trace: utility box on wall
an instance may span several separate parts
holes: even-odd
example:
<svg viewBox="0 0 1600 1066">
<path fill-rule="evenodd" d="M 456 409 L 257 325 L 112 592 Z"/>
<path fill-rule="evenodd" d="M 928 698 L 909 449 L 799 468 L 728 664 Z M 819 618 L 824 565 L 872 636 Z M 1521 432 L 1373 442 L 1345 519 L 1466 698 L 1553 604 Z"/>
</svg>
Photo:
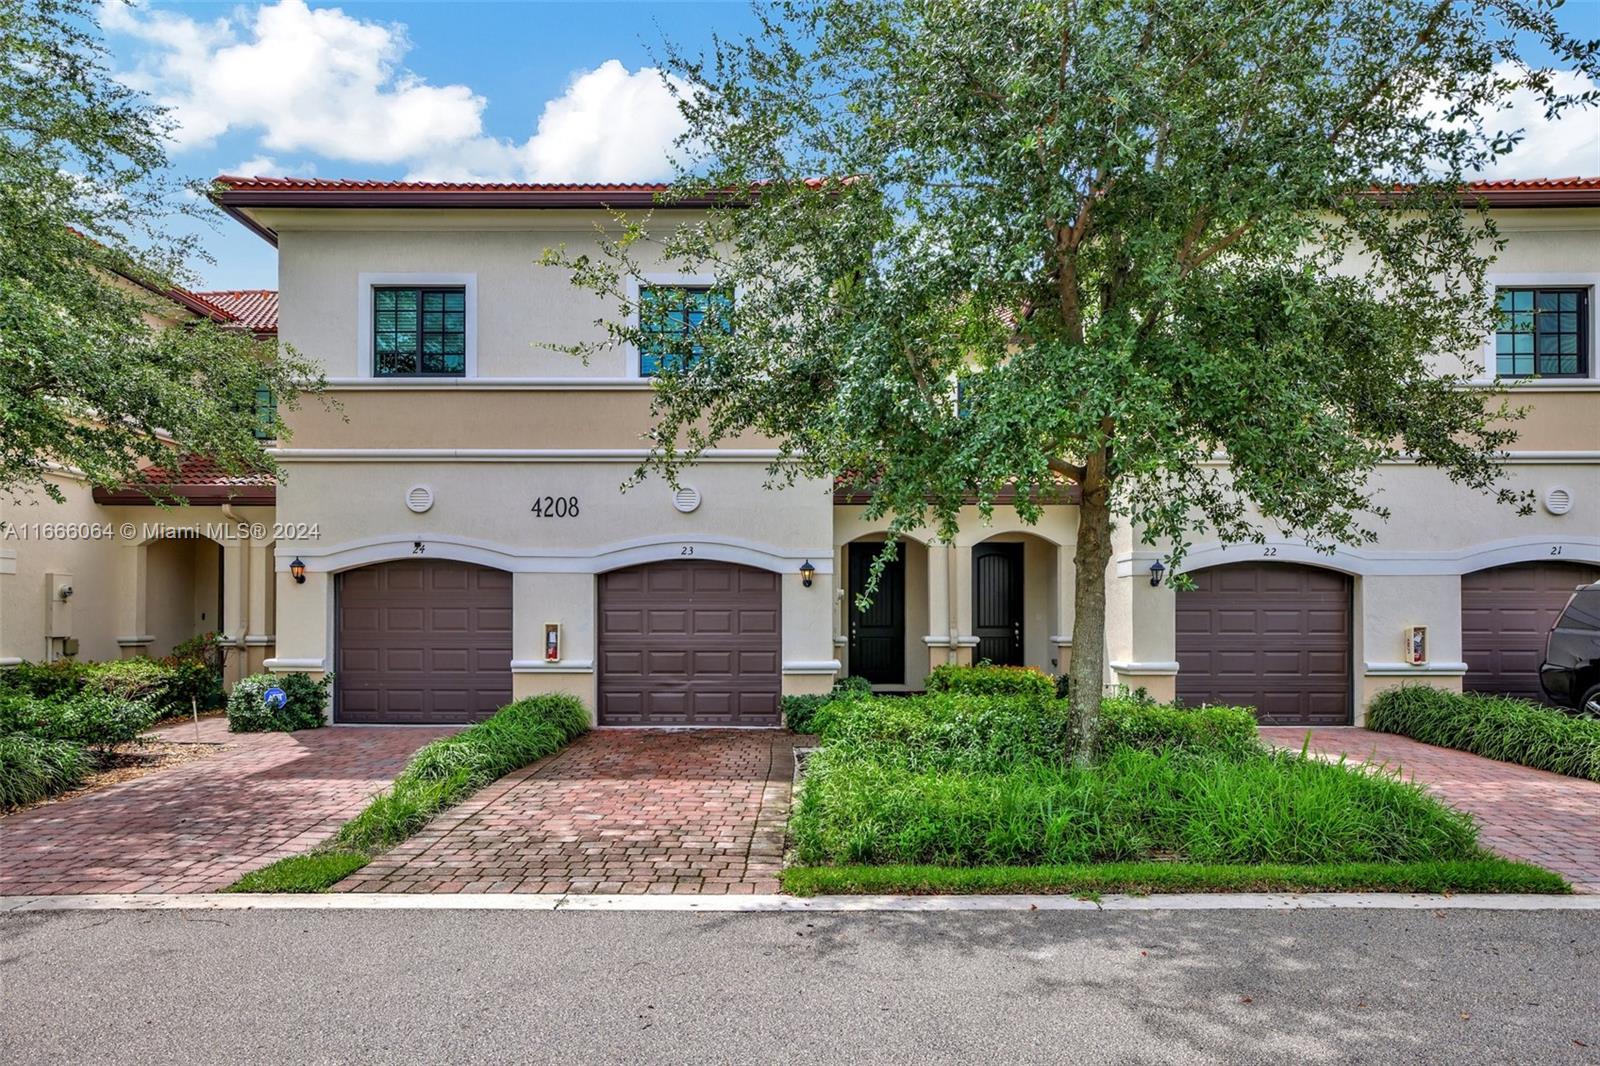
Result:
<svg viewBox="0 0 1600 1066">
<path fill-rule="evenodd" d="M 1427 626 L 1408 626 L 1405 635 L 1404 661 L 1410 665 L 1423 665 L 1428 661 L 1427 638 Z"/>
<path fill-rule="evenodd" d="M 71 598 L 73 594 L 73 575 L 62 573 L 50 573 L 45 576 L 48 601 L 47 610 L 47 636 L 51 638 L 63 638 L 73 636 L 73 621 L 71 605 Z"/>
</svg>

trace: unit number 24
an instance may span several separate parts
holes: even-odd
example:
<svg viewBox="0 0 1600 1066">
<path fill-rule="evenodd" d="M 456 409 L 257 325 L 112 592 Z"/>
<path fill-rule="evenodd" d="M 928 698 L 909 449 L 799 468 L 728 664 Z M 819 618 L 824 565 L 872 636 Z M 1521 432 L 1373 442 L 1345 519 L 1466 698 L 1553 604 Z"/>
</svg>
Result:
<svg viewBox="0 0 1600 1066">
<path fill-rule="evenodd" d="M 534 516 L 546 518 L 560 518 L 577 517 L 579 513 L 579 500 L 577 496 L 556 497 L 556 496 L 535 497 L 531 510 Z"/>
</svg>

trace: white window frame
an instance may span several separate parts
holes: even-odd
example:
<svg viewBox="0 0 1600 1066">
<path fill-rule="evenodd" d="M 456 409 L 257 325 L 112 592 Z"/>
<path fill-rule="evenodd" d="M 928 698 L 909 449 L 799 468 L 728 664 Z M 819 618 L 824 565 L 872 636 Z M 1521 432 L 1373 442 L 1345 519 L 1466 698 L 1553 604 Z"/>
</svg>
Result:
<svg viewBox="0 0 1600 1066">
<path fill-rule="evenodd" d="M 1540 388 L 1593 387 L 1600 375 L 1596 372 L 1600 359 L 1597 355 L 1597 345 L 1600 341 L 1600 330 L 1597 326 L 1600 316 L 1595 300 L 1600 294 L 1600 273 L 1490 273 L 1486 278 L 1488 288 L 1487 297 L 1493 303 L 1500 288 L 1578 288 L 1587 290 L 1588 339 L 1587 352 L 1588 365 L 1584 376 L 1570 377 L 1497 377 L 1496 330 L 1490 332 L 1481 349 L 1482 367 L 1473 379 L 1475 384 L 1492 385 L 1503 384 L 1510 387 L 1536 386 Z"/>
<path fill-rule="evenodd" d="M 710 288 L 718 284 L 714 275 L 681 273 L 646 273 L 642 278 L 635 276 L 627 278 L 626 292 L 628 304 L 633 308 L 634 325 L 637 325 L 640 291 L 642 287 L 692 288 L 699 287 Z M 625 355 L 625 377 L 650 381 L 654 378 L 641 375 L 641 362 L 640 351 L 636 345 L 627 344 Z"/>
<path fill-rule="evenodd" d="M 444 382 L 477 378 L 477 275 L 473 273 L 363 273 L 358 274 L 358 346 L 357 377 L 361 379 L 399 383 L 434 380 Z M 389 286 L 434 287 L 462 287 L 465 295 L 464 375 L 410 375 L 380 376 L 375 373 L 376 354 L 374 350 L 373 325 L 374 288 Z"/>
</svg>

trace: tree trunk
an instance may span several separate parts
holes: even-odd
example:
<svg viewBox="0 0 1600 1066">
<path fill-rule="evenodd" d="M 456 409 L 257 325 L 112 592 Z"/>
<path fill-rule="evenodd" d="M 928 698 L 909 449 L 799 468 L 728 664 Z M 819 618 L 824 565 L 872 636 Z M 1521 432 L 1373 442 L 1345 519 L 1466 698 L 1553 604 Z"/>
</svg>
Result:
<svg viewBox="0 0 1600 1066">
<path fill-rule="evenodd" d="M 1071 708 L 1076 719 L 1077 741 L 1073 757 L 1074 764 L 1083 765 L 1090 761 L 1099 720 L 1099 706 L 1104 687 L 1106 598 L 1105 572 L 1112 553 L 1109 485 L 1105 477 L 1105 457 L 1103 451 L 1086 463 L 1074 561 L 1075 575 L 1073 641 L 1069 672 Z"/>
</svg>

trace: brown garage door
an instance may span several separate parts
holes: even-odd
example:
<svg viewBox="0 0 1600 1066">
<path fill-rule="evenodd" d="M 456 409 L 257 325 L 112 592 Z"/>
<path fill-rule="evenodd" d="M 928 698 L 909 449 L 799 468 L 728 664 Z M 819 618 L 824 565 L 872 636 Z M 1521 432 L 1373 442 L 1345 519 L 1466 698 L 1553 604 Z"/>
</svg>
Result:
<svg viewBox="0 0 1600 1066">
<path fill-rule="evenodd" d="M 598 721 L 603 725 L 673 725 L 778 726 L 780 691 L 780 576 L 771 572 L 721 562 L 673 561 L 630 568 L 601 575 L 599 582 L 599 646 Z"/>
<path fill-rule="evenodd" d="M 335 720 L 350 723 L 460 723 L 482 720 L 511 700 L 512 574 L 451 560 L 407 560 L 371 566 L 339 574 L 337 592 Z"/>
<path fill-rule="evenodd" d="M 1196 588 L 1177 594 L 1176 641 L 1178 663 L 1177 696 L 1187 704 L 1211 703 L 1254 706 L 1262 724 L 1349 724 L 1351 709 L 1351 585 L 1348 576 L 1309 566 L 1261 563 L 1222 566 L 1191 573 Z"/>
<path fill-rule="evenodd" d="M 1549 631 L 1576 586 L 1600 579 L 1600 568 L 1575 564 L 1525 563 L 1480 571 L 1462 576 L 1462 654 L 1468 668 L 1462 686 L 1469 691 L 1513 695 L 1542 701 L 1544 697 L 1537 678 Z"/>
</svg>

